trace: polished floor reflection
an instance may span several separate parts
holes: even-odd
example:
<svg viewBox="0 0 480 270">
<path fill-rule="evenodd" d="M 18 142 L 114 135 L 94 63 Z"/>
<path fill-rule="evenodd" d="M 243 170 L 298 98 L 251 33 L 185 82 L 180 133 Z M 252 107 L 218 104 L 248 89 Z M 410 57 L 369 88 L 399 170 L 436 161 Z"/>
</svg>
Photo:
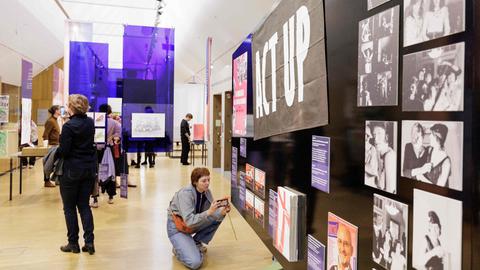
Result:
<svg viewBox="0 0 480 270">
<path fill-rule="evenodd" d="M 108 196 L 101 196 L 99 209 L 94 209 L 96 254 L 92 256 L 85 254 L 67 254 L 59 252 L 59 246 L 66 242 L 66 231 L 61 201 L 58 188 L 43 188 L 41 161 L 37 162 L 36 168 L 24 170 L 23 195 L 18 195 L 18 170 L 14 175 L 14 194 L 13 201 L 8 201 L 9 174 L 0 177 L 0 269 L 163 269 L 185 269 L 172 255 L 171 246 L 166 233 L 165 224 L 167 215 L 166 210 L 169 201 L 176 190 L 189 183 L 189 177 L 193 166 L 181 166 L 178 159 L 157 158 L 156 168 L 131 169 L 130 177 L 140 185 L 136 188 L 130 188 L 128 200 L 116 197 L 113 205 L 107 204 Z M 203 269 L 264 269 L 271 264 L 271 254 L 237 211 L 233 209 L 229 216 L 225 219 L 209 247 Z M 213 170 L 211 188 L 215 197 L 230 195 L 230 183 L 227 177 Z"/>
</svg>

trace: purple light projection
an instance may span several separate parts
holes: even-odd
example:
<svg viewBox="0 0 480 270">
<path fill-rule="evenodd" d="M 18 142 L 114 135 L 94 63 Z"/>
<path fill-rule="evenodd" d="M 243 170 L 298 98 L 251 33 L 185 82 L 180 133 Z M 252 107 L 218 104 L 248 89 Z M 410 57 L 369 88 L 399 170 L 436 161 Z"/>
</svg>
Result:
<svg viewBox="0 0 480 270">
<path fill-rule="evenodd" d="M 159 152 L 172 150 L 173 130 L 173 92 L 174 70 L 174 29 L 138 26 L 125 26 L 123 40 L 123 69 L 108 69 L 108 44 L 88 42 L 70 42 L 70 67 L 69 90 L 71 94 L 78 93 L 87 96 L 93 111 L 97 111 L 100 105 L 106 103 L 108 97 L 123 97 L 122 123 L 123 145 L 129 152 L 141 151 L 145 150 Z M 144 113 L 148 105 L 156 113 L 165 113 L 165 138 L 158 139 L 140 138 L 131 139 L 131 113 Z"/>
</svg>

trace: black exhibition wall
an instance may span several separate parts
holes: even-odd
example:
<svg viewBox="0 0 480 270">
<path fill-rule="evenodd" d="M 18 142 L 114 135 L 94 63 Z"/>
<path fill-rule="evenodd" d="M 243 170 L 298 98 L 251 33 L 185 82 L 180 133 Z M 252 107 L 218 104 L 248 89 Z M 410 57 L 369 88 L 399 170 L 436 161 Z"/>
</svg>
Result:
<svg viewBox="0 0 480 270">
<path fill-rule="evenodd" d="M 307 269 L 307 256 L 297 263 L 290 263 L 276 250 L 268 233 L 268 189 L 277 190 L 277 186 L 288 186 L 307 195 L 307 232 L 327 246 L 327 213 L 331 212 L 358 227 L 357 269 L 383 269 L 372 258 L 373 220 L 374 194 L 378 194 L 408 205 L 407 269 L 412 269 L 414 189 L 425 191 L 461 201 L 463 206 L 461 269 L 479 269 L 480 265 L 480 220 L 479 171 L 480 147 L 477 138 L 479 134 L 480 96 L 478 92 L 480 85 L 480 74 L 476 71 L 480 66 L 480 53 L 476 53 L 480 44 L 480 9 L 478 0 L 466 0 L 465 32 L 459 33 L 403 48 L 403 29 L 404 9 L 402 0 L 392 0 L 367 12 L 367 0 L 324 0 L 325 16 L 328 86 L 329 122 L 327 126 L 287 133 L 255 141 L 247 137 L 247 158 L 238 155 L 238 175 L 244 171 L 246 162 L 266 172 L 264 225 L 263 227 L 236 204 L 244 217 L 285 269 Z M 459 42 L 465 42 L 464 112 L 402 112 L 402 79 L 403 55 Z M 401 144 L 402 124 L 403 120 L 436 121 L 463 121 L 463 192 L 412 180 L 401 176 Z M 357 107 L 357 71 L 359 22 L 380 12 L 396 6 L 400 6 L 400 20 L 398 84 L 398 106 Z M 398 125 L 397 132 L 397 194 L 389 193 L 364 185 L 365 163 L 365 124 L 366 120 L 396 121 Z M 312 134 L 331 137 L 330 166 L 330 194 L 325 193 L 311 187 Z M 232 200 L 238 205 L 238 188 L 232 188 Z M 240 149 L 240 138 L 233 138 L 232 146 Z M 249 87 L 249 97 L 255 94 L 254 88 Z M 253 105 L 249 98 L 248 107 L 251 114 Z"/>
</svg>

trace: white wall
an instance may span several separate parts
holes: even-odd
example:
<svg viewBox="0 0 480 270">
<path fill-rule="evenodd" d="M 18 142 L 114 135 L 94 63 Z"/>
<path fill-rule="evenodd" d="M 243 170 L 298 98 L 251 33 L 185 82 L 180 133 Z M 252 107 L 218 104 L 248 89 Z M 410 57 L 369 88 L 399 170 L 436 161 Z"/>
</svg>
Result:
<svg viewBox="0 0 480 270">
<path fill-rule="evenodd" d="M 187 113 L 191 113 L 193 115 L 193 119 L 189 122 L 192 129 L 194 124 L 204 124 L 205 104 L 205 89 L 204 84 L 175 84 L 174 89 L 174 141 L 180 141 L 180 123 Z M 192 132 L 193 135 L 193 129 Z"/>
</svg>

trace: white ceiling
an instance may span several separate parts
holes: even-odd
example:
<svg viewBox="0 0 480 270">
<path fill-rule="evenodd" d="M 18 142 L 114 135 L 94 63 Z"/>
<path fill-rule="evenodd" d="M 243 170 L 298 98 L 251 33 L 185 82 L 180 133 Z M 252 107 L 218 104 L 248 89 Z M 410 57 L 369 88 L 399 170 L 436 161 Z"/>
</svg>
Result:
<svg viewBox="0 0 480 270">
<path fill-rule="evenodd" d="M 279 0 L 164 0 L 166 4 L 159 26 L 175 28 L 175 83 L 189 82 L 194 74 L 198 83 L 204 82 L 206 42 L 208 36 L 213 38 L 212 58 L 214 61 L 213 82 L 228 80 L 231 75 L 230 65 L 231 55 L 239 44 L 263 19 Z M 20 84 L 20 61 L 22 57 L 34 62 L 34 75 L 63 56 L 65 16 L 54 0 L 0 0 L 0 75 L 5 82 Z M 58 0 L 72 21 L 93 22 L 103 26 L 93 29 L 106 40 L 110 34 L 118 33 L 119 24 L 154 26 L 157 0 Z"/>
</svg>

